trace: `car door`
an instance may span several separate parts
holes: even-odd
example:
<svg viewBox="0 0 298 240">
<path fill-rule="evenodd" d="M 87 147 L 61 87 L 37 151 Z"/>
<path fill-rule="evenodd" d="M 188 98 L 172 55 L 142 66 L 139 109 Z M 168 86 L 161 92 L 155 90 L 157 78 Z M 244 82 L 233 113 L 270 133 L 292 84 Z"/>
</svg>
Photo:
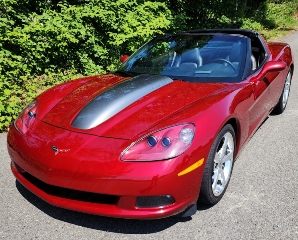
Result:
<svg viewBox="0 0 298 240">
<path fill-rule="evenodd" d="M 249 112 L 250 131 L 253 132 L 261 123 L 269 113 L 271 107 L 270 106 L 270 99 L 271 101 L 270 94 L 270 83 L 266 77 L 266 76 L 262 77 L 258 75 L 260 75 L 260 70 L 258 74 L 257 72 L 254 76 L 251 77 L 250 81 L 249 81 L 252 87 L 254 96 L 254 102 L 252 106 L 250 107 Z"/>
</svg>

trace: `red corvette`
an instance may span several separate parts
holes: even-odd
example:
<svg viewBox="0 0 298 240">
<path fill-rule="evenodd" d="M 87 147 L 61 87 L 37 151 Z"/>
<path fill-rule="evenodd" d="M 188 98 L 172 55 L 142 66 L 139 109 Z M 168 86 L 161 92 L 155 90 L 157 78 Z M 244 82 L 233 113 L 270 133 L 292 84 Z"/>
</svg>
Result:
<svg viewBox="0 0 298 240">
<path fill-rule="evenodd" d="M 11 159 L 11 169 L 18 181 L 36 195 L 52 205 L 83 212 L 113 217 L 146 219 L 166 217 L 172 215 L 189 216 L 195 213 L 197 208 L 197 201 L 212 205 L 217 203 L 223 196 L 227 188 L 232 172 L 234 160 L 261 123 L 272 112 L 281 113 L 286 109 L 294 66 L 290 46 L 283 43 L 267 43 L 256 31 L 240 30 L 200 30 L 156 37 L 144 45 L 124 62 L 118 71 L 99 76 L 88 77 L 65 83 L 48 90 L 36 98 L 20 115 L 11 127 L 8 134 L 8 149 Z"/>
</svg>

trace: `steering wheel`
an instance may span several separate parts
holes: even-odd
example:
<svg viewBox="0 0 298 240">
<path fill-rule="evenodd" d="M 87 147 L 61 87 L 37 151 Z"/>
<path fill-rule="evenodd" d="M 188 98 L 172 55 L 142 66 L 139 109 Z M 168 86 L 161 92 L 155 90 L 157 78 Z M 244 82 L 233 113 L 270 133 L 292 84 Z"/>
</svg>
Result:
<svg viewBox="0 0 298 240">
<path fill-rule="evenodd" d="M 222 62 L 227 63 L 235 72 L 236 70 L 236 69 L 230 61 L 226 59 L 221 58 L 217 58 L 213 60 L 209 63 L 216 62 Z"/>
</svg>

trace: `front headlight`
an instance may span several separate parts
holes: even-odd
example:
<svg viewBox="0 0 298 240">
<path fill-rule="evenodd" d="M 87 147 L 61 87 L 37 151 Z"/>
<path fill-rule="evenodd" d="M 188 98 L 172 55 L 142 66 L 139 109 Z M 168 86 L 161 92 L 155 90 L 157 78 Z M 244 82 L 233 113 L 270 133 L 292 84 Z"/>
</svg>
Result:
<svg viewBox="0 0 298 240">
<path fill-rule="evenodd" d="M 132 144 L 126 149 L 125 149 L 121 155 L 121 161 L 150 161 L 163 160 L 173 158 L 178 156 L 185 152 L 191 144 L 193 140 L 195 133 L 195 128 L 194 124 L 189 123 L 185 124 L 177 125 L 162 129 L 157 131 L 149 134 L 141 138 Z"/>
<path fill-rule="evenodd" d="M 25 134 L 28 130 L 36 118 L 38 109 L 38 105 L 37 100 L 34 100 L 27 106 L 15 121 L 14 124 L 15 128 L 22 134 Z"/>
</svg>

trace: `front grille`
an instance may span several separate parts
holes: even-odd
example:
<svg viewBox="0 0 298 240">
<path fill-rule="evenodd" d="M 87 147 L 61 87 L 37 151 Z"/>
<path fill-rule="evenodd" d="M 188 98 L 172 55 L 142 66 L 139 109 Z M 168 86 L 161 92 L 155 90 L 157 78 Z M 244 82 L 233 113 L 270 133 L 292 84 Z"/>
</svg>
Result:
<svg viewBox="0 0 298 240">
<path fill-rule="evenodd" d="M 54 186 L 46 183 L 36 178 L 27 172 L 23 172 L 25 173 L 21 173 L 23 177 L 29 181 L 31 183 L 46 193 L 53 196 L 74 200 L 86 202 L 104 204 L 109 204 L 113 205 L 117 204 L 118 201 L 120 197 L 119 196 L 103 194 L 94 193 L 76 190 L 74 190 L 66 188 Z"/>
</svg>

